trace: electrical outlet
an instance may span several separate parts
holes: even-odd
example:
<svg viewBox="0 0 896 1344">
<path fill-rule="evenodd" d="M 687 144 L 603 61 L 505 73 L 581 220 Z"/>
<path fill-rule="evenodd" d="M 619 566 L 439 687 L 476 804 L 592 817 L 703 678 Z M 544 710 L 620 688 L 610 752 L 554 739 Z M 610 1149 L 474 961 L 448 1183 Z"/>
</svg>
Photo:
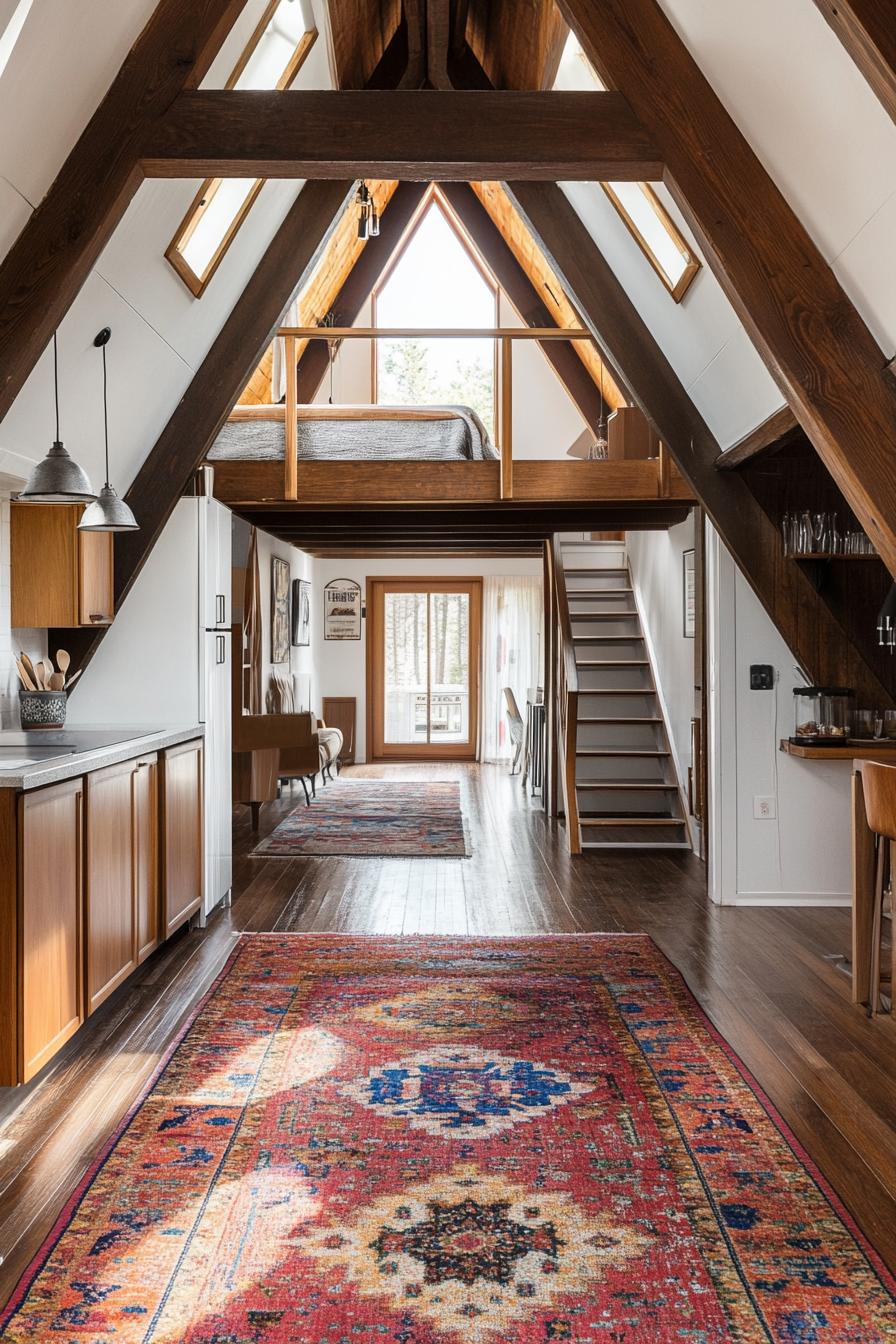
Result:
<svg viewBox="0 0 896 1344">
<path fill-rule="evenodd" d="M 750 665 L 750 690 L 767 690 L 774 689 L 774 667 L 770 665 Z"/>
<path fill-rule="evenodd" d="M 775 819 L 777 814 L 776 807 L 776 799 L 774 795 L 763 796 L 761 795 L 754 795 L 754 819 L 764 820 Z"/>
</svg>

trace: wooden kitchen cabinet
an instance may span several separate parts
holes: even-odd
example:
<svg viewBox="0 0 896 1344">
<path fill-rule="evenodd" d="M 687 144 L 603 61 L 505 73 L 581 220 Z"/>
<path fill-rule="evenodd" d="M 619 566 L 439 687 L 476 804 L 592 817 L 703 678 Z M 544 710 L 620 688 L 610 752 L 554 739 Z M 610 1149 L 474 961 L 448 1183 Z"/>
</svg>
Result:
<svg viewBox="0 0 896 1344">
<path fill-rule="evenodd" d="M 83 505 L 43 505 L 12 502 L 10 516 L 11 542 L 11 623 L 13 628 L 74 627 L 110 624 L 114 615 L 114 566 L 113 533 L 78 532 L 78 526 L 83 510 Z"/>
<path fill-rule="evenodd" d="M 19 806 L 19 896 L 18 905 L 20 996 L 18 1006 L 18 1075 L 26 1083 L 79 1027 L 85 1016 L 82 967 L 83 931 L 82 844 L 83 780 L 76 779 L 21 794 Z"/>
<path fill-rule="evenodd" d="M 159 943 L 159 902 L 156 853 L 156 756 L 129 760 L 91 773 L 86 781 L 86 1012 L 91 1014 Z"/>
<path fill-rule="evenodd" d="M 161 846 L 163 919 L 163 937 L 167 937 L 202 907 L 203 889 L 203 741 L 195 738 L 161 752 Z"/>
</svg>

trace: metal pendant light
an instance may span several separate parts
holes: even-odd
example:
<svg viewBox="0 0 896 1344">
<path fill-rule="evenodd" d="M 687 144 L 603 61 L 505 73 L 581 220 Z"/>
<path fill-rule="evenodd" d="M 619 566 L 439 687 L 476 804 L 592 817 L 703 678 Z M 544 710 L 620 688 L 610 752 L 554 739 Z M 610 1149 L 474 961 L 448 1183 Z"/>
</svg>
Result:
<svg viewBox="0 0 896 1344">
<path fill-rule="evenodd" d="M 105 482 L 99 496 L 86 508 L 79 524 L 79 530 L 94 532 L 119 532 L 139 530 L 139 526 L 130 508 L 117 494 L 109 482 L 109 449 L 106 349 L 112 330 L 107 327 L 100 331 L 94 340 L 94 346 L 102 350 L 105 457 Z"/>
<path fill-rule="evenodd" d="M 82 468 L 70 457 L 60 439 L 58 362 L 57 337 L 54 332 L 53 343 L 55 412 L 56 433 L 54 442 L 44 459 L 35 466 L 18 498 L 27 502 L 50 504 L 66 504 L 93 501 L 96 497 L 89 480 Z"/>
</svg>

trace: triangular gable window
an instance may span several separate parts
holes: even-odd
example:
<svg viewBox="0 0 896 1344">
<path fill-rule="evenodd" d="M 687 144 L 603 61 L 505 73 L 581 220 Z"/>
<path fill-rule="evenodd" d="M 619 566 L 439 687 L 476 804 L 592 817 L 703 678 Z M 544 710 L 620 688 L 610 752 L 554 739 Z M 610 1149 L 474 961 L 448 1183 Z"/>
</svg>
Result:
<svg viewBox="0 0 896 1344">
<path fill-rule="evenodd" d="M 429 196 L 373 296 L 373 323 L 378 328 L 429 329 L 447 328 L 490 329 L 498 326 L 498 291 L 496 285 L 441 202 L 437 192 Z M 474 408 L 492 437 L 495 432 L 496 341 L 491 338 L 422 338 L 410 334 L 399 340 L 377 340 L 375 352 L 375 400 L 382 405 L 419 405 L 462 404 Z"/>
</svg>

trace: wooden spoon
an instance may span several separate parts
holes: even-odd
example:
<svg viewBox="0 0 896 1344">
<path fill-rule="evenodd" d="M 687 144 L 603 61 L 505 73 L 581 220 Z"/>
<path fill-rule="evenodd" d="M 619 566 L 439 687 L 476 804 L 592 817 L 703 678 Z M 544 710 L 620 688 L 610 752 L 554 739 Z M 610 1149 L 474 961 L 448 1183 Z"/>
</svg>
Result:
<svg viewBox="0 0 896 1344">
<path fill-rule="evenodd" d="M 84 668 L 77 670 L 70 679 L 66 682 L 66 689 L 70 689 L 71 687 L 81 674 Z"/>
<path fill-rule="evenodd" d="M 65 678 L 63 672 L 54 672 L 49 676 L 48 683 L 48 689 L 57 692 L 63 690 L 65 686 Z"/>
<path fill-rule="evenodd" d="M 46 691 L 46 687 L 43 662 L 39 660 L 34 666 L 35 676 L 38 688 L 41 691 Z"/>
<path fill-rule="evenodd" d="M 69 653 L 63 649 L 58 649 L 56 657 L 56 661 L 59 671 L 65 675 L 68 671 L 71 660 Z"/>
<path fill-rule="evenodd" d="M 20 659 L 15 659 L 15 665 L 20 679 L 25 689 L 31 691 L 35 691 L 36 687 L 32 679 L 29 675 Z"/>
<path fill-rule="evenodd" d="M 34 666 L 27 654 L 20 650 L 20 659 L 24 668 L 31 679 L 35 684 L 34 689 L 37 689 L 37 680 Z"/>
</svg>

